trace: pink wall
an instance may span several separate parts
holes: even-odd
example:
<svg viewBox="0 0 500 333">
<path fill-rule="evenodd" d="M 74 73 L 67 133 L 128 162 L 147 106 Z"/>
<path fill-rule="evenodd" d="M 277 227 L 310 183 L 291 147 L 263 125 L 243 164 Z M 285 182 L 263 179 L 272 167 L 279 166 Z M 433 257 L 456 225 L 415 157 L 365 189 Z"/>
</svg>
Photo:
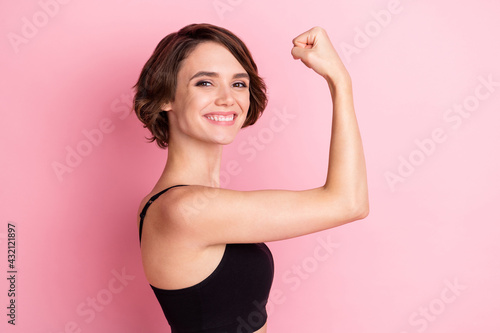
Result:
<svg viewBox="0 0 500 333">
<path fill-rule="evenodd" d="M 361 1 L 165 0 L 116 0 L 106 1 L 32 0 L 1 3 L 1 141 L 0 240 L 2 277 L 7 274 L 7 223 L 16 225 L 16 327 L 7 324 L 9 280 L 0 279 L 1 331 L 50 333 L 89 332 L 166 332 L 166 322 L 144 277 L 140 261 L 135 216 L 138 202 L 150 189 L 164 166 L 165 152 L 146 142 L 139 122 L 127 113 L 131 100 L 131 89 L 141 68 L 161 37 L 191 22 L 208 22 L 230 28 L 247 42 L 269 87 L 270 103 L 263 117 L 254 127 L 245 130 L 225 152 L 223 169 L 227 187 L 244 190 L 262 188 L 302 189 L 321 185 L 325 178 L 331 111 L 328 89 L 322 79 L 290 57 L 291 38 L 317 24 L 326 28 L 353 77 L 356 107 L 367 159 L 372 213 L 366 220 L 297 239 L 270 243 L 276 262 L 276 273 L 269 308 L 269 332 L 438 333 L 499 332 L 500 254 L 499 176 L 500 68 L 498 1 L 488 0 L 470 2 L 394 0 Z M 237 172 L 229 173 L 227 167 L 238 163 Z M 251 137 L 257 137 L 259 149 L 250 144 Z"/>
</svg>

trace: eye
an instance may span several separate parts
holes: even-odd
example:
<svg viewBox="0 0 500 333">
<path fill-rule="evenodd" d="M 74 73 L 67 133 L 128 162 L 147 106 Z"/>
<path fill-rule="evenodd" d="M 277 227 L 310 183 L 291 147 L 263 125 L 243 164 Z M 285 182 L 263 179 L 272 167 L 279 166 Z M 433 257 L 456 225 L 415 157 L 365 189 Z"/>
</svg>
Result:
<svg viewBox="0 0 500 333">
<path fill-rule="evenodd" d="M 237 82 L 232 85 L 238 88 L 246 88 L 247 86 L 248 85 L 244 82 Z"/>
<path fill-rule="evenodd" d="M 196 83 L 196 86 L 210 86 L 211 84 L 211 82 L 207 81 L 200 81 Z"/>
</svg>

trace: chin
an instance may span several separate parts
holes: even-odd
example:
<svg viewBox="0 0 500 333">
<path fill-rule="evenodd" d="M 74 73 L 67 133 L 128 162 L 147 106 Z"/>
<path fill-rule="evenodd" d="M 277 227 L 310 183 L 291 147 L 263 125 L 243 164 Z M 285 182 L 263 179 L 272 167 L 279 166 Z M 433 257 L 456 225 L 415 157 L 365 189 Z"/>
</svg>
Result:
<svg viewBox="0 0 500 333">
<path fill-rule="evenodd" d="M 221 145 L 227 145 L 233 142 L 235 138 L 236 137 L 232 137 L 230 138 L 213 138 L 215 139 L 211 142 Z"/>
<path fill-rule="evenodd" d="M 210 139 L 209 141 L 220 145 L 227 145 L 231 143 L 235 140 L 238 133 L 239 133 L 239 129 L 235 133 L 234 129 L 230 131 L 224 131 L 217 133 L 213 133 L 213 135 Z"/>
</svg>

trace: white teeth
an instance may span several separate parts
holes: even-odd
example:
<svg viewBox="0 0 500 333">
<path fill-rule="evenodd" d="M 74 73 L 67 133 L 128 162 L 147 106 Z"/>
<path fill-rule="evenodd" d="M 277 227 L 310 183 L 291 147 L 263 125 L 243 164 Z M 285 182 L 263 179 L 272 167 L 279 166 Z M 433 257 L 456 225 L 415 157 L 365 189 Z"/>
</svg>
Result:
<svg viewBox="0 0 500 333">
<path fill-rule="evenodd" d="M 232 121 L 234 118 L 234 113 L 233 115 L 227 116 L 216 116 L 218 115 L 212 116 L 207 116 L 208 119 L 216 121 Z"/>
</svg>

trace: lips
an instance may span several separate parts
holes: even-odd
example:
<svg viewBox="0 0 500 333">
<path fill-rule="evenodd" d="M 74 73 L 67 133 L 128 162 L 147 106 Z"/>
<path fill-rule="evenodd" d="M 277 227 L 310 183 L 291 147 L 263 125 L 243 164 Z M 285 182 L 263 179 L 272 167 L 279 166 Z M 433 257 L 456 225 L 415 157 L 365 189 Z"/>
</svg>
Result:
<svg viewBox="0 0 500 333">
<path fill-rule="evenodd" d="M 208 119 L 211 123 L 214 123 L 220 125 L 230 125 L 234 124 L 237 114 L 234 112 L 213 112 L 211 113 L 205 114 L 204 117 Z"/>
</svg>

